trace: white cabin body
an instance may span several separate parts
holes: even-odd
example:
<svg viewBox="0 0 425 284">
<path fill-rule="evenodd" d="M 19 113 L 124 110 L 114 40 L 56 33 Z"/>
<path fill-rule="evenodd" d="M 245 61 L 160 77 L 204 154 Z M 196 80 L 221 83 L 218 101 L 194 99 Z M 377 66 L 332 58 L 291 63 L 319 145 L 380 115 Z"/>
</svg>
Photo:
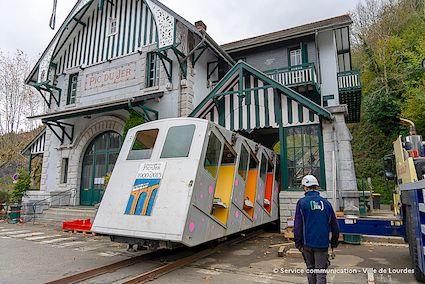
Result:
<svg viewBox="0 0 425 284">
<path fill-rule="evenodd" d="M 153 241 L 180 243 L 189 246 L 194 246 L 266 223 L 277 220 L 278 216 L 278 185 L 275 173 L 277 159 L 273 152 L 247 139 L 206 120 L 187 118 L 154 121 L 134 128 L 129 131 L 123 145 L 93 224 L 92 231 L 113 236 L 124 237 L 126 242 L 148 246 L 152 246 Z M 247 207 L 245 203 L 246 195 L 251 195 L 252 206 Z M 242 148 L 249 155 L 241 155 Z"/>
</svg>

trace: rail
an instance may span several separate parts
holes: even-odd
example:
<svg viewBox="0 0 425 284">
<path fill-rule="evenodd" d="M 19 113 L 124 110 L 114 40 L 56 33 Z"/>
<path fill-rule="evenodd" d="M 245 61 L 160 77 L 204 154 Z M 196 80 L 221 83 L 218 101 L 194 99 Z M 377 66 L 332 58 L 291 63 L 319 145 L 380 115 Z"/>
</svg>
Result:
<svg viewBox="0 0 425 284">
<path fill-rule="evenodd" d="M 287 67 L 283 68 L 275 69 L 265 71 L 263 72 L 276 81 L 285 86 L 291 87 L 292 86 L 312 84 L 317 84 L 317 78 L 316 71 L 314 63 L 307 63 L 300 65 Z"/>
<path fill-rule="evenodd" d="M 53 204 L 58 201 L 66 197 L 67 199 L 68 197 L 72 200 L 75 196 L 76 192 L 75 188 L 74 188 L 63 191 L 53 195 L 51 195 L 43 199 L 35 201 L 34 203 L 30 202 L 22 203 L 23 212 L 25 216 L 30 217 L 28 213 L 32 213 L 32 220 L 34 224 L 36 219 L 37 214 L 37 210 L 38 206 L 43 205 L 47 201 L 51 203 L 49 204 Z M 32 208 L 31 212 L 28 212 L 27 208 Z M 31 219 L 27 220 L 31 222 Z M 71 193 L 70 195 L 68 194 Z"/>
<path fill-rule="evenodd" d="M 202 249 L 202 250 L 195 252 L 191 255 L 182 257 L 172 262 L 156 267 L 149 271 L 136 276 L 129 280 L 123 283 L 124 284 L 144 283 L 150 281 L 191 263 L 202 258 L 206 257 L 219 251 L 225 247 L 235 245 L 251 238 L 255 237 L 264 232 L 263 230 L 257 230 L 245 235 L 243 234 L 237 238 L 226 241 L 213 248 Z M 80 282 L 109 273 L 112 273 L 119 269 L 134 265 L 143 261 L 150 261 L 156 259 L 163 259 L 164 256 L 173 256 L 173 254 L 168 251 L 161 250 L 152 252 L 114 263 L 72 275 L 53 281 L 46 283 L 49 284 L 67 284 Z"/>
<path fill-rule="evenodd" d="M 360 90 L 361 88 L 360 71 L 356 70 L 353 70 L 349 71 L 340 72 L 337 74 L 338 80 L 338 88 L 340 92 L 342 92 Z"/>
</svg>

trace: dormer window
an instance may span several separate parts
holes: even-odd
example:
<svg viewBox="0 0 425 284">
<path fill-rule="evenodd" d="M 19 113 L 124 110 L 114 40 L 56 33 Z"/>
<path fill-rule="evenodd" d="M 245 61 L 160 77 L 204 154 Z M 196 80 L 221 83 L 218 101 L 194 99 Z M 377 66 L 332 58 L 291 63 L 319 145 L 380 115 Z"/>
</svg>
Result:
<svg viewBox="0 0 425 284">
<path fill-rule="evenodd" d="M 109 36 L 113 36 L 113 35 L 117 34 L 117 19 L 115 18 L 109 18 L 108 33 L 107 35 Z"/>
</svg>

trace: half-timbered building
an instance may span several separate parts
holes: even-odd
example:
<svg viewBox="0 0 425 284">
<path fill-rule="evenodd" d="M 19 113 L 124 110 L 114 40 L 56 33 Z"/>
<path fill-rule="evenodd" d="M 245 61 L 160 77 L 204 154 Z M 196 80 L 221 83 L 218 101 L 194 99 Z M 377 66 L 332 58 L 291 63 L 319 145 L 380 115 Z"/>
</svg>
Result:
<svg viewBox="0 0 425 284">
<path fill-rule="evenodd" d="M 130 111 L 134 111 L 148 121 L 164 118 L 187 116 L 208 119 L 278 151 L 280 155 L 281 195 L 281 213 L 283 225 L 294 214 L 295 200 L 301 196 L 300 179 L 304 174 L 313 173 L 319 178 L 325 195 L 340 206 L 356 205 L 356 185 L 349 133 L 345 122 L 358 122 L 360 87 L 359 73 L 351 70 L 349 35 L 351 19 L 346 15 L 220 46 L 206 32 L 206 26 L 201 20 L 193 25 L 156 0 L 79 0 L 74 7 L 42 55 L 27 79 L 27 83 L 35 88 L 48 106 L 47 112 L 29 119 L 40 119 L 46 128 L 24 151 L 31 159 L 36 155 L 42 155 L 43 161 L 40 190 L 29 192 L 29 199 L 36 200 L 47 198 L 51 205 L 79 205 L 92 206 L 100 201 L 106 174 L 112 171 L 120 150 L 124 125 Z M 56 204 L 55 196 L 62 196 Z"/>
</svg>

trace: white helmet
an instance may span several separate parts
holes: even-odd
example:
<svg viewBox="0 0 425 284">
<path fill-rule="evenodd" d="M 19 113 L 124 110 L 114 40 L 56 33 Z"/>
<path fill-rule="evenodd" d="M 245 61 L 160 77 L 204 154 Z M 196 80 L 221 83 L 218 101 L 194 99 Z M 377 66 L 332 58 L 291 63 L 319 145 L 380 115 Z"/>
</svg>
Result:
<svg viewBox="0 0 425 284">
<path fill-rule="evenodd" d="M 313 186 L 319 186 L 319 185 L 318 181 L 316 177 L 312 175 L 307 175 L 303 177 L 302 182 L 302 186 L 310 187 Z"/>
</svg>

